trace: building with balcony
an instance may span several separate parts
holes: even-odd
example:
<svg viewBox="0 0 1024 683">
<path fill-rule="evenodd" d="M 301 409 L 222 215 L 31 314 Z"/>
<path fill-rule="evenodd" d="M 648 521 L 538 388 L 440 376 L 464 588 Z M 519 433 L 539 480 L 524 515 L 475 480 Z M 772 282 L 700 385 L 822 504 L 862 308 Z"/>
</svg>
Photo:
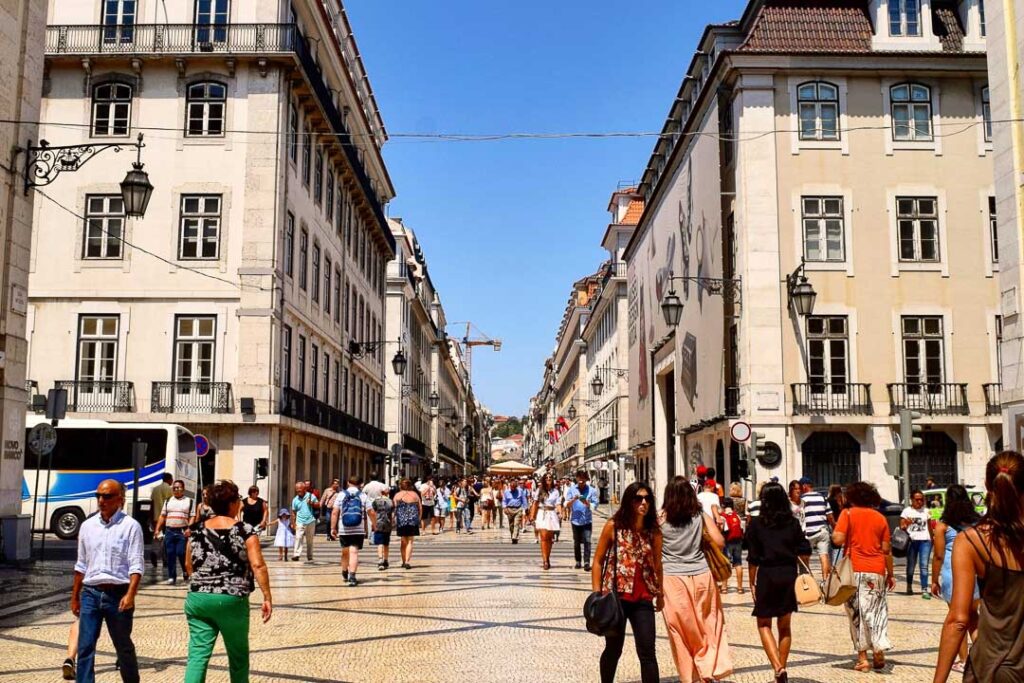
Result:
<svg viewBox="0 0 1024 683">
<path fill-rule="evenodd" d="M 248 3 L 218 0 L 160 5 L 130 1 L 54 0 L 45 39 L 46 69 L 40 135 L 55 144 L 133 141 L 140 131 L 146 135 L 142 157 L 155 188 L 145 219 L 127 219 L 109 166 L 96 161 L 44 190 L 51 201 L 37 201 L 29 280 L 29 377 L 43 390 L 55 385 L 68 389 L 70 417 L 179 423 L 215 442 L 216 456 L 204 459 L 203 478 L 228 477 L 244 485 L 253 481 L 255 459 L 270 458 L 270 479 L 259 483 L 274 505 L 289 499 L 294 480 L 311 479 L 319 486 L 333 477 L 367 473 L 384 462 L 388 441 L 384 426 L 385 376 L 396 346 L 384 343 L 386 265 L 395 255 L 395 241 L 383 212 L 394 191 L 380 152 L 387 137 L 352 31 L 339 0 Z"/>
<path fill-rule="evenodd" d="M 636 475 L 634 459 L 628 448 L 629 420 L 628 364 L 626 266 L 622 256 L 643 209 L 643 200 L 634 187 L 623 186 L 613 194 L 609 203 L 611 221 L 603 236 L 602 247 L 608 251 L 609 259 L 599 271 L 599 285 L 588 303 L 589 312 L 580 335 L 585 345 L 587 374 L 584 379 L 592 402 L 585 437 L 584 466 L 599 487 L 618 497 Z"/>
<path fill-rule="evenodd" d="M 731 426 L 740 420 L 766 436 L 768 449 L 757 465 L 756 479 L 811 477 L 819 487 L 864 478 L 878 483 L 885 498 L 897 498 L 897 483 L 885 473 L 883 450 L 893 447 L 901 407 L 923 412 L 924 443 L 910 453 L 910 485 L 919 487 L 930 474 L 939 484 L 980 482 L 985 461 L 1003 442 L 992 405 L 999 393 L 1000 249 L 993 184 L 992 118 L 986 65 L 984 12 L 980 0 L 848 0 L 796 3 L 789 0 L 751 0 L 737 21 L 705 28 L 639 185 L 646 207 L 624 255 L 628 265 L 630 446 L 655 490 L 701 463 L 715 466 L 724 482 L 742 477 L 741 444 L 731 441 Z M 792 289 L 804 276 L 817 295 L 811 311 L 803 310 Z M 675 300 L 678 323 L 669 325 L 662 306 Z"/>
</svg>

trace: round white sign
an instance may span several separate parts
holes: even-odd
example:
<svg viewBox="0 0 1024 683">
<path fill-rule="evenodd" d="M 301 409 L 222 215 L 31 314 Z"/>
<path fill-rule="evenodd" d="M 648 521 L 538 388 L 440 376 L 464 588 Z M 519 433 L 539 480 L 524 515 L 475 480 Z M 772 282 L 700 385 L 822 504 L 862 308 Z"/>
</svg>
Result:
<svg viewBox="0 0 1024 683">
<path fill-rule="evenodd" d="M 747 422 L 739 421 L 732 425 L 731 430 L 731 436 L 734 441 L 739 442 L 745 442 L 750 439 L 752 431 L 750 426 Z"/>
</svg>

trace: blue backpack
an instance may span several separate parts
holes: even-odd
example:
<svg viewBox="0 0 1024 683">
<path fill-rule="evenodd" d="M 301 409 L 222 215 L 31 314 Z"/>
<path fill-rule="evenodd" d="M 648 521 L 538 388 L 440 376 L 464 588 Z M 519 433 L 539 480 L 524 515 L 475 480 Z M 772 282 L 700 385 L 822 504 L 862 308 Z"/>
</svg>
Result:
<svg viewBox="0 0 1024 683">
<path fill-rule="evenodd" d="M 363 506 L 359 495 L 346 491 L 342 500 L 341 513 L 341 522 L 344 527 L 358 527 L 362 525 L 363 521 Z"/>
</svg>

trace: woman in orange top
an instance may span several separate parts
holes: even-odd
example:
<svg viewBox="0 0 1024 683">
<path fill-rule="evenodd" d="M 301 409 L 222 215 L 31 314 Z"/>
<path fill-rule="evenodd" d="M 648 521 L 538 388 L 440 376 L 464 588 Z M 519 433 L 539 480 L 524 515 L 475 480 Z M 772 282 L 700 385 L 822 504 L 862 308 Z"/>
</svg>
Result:
<svg viewBox="0 0 1024 683">
<path fill-rule="evenodd" d="M 844 546 L 851 560 L 857 591 L 845 605 L 851 626 L 851 635 L 859 658 L 854 668 L 865 673 L 873 668 L 880 671 L 886 665 L 884 652 L 892 648 L 887 634 L 888 620 L 886 593 L 895 587 L 889 528 L 886 519 L 877 509 L 882 501 L 876 488 L 868 482 L 857 482 L 846 488 L 846 500 L 851 507 L 842 512 L 831 538 L 836 546 Z M 873 652 L 873 662 L 867 660 L 867 650 Z"/>
</svg>

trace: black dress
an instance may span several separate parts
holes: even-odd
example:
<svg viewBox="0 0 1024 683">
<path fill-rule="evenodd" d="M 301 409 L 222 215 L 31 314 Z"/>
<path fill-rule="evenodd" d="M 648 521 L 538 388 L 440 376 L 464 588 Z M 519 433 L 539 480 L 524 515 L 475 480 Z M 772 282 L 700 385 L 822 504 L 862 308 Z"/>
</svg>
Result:
<svg viewBox="0 0 1024 683">
<path fill-rule="evenodd" d="M 763 524 L 761 517 L 756 517 L 751 520 L 745 535 L 748 547 L 748 564 L 758 567 L 753 615 L 760 618 L 780 617 L 798 610 L 794 587 L 797 576 L 798 556 L 810 555 L 811 548 L 797 520 L 793 518 L 781 528 L 769 528 Z"/>
<path fill-rule="evenodd" d="M 249 497 L 242 498 L 243 505 L 242 512 L 242 521 L 255 528 L 261 524 L 263 520 L 265 501 L 261 498 L 257 498 L 257 502 L 253 504 L 248 503 Z"/>
</svg>

